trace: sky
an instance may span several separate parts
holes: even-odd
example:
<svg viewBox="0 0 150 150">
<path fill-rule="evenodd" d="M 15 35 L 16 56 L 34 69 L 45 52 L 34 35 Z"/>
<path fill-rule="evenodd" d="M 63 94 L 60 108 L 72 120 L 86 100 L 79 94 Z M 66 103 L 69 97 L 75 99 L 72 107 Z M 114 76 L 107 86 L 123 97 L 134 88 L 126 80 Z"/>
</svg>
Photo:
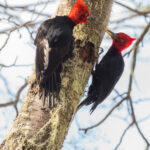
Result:
<svg viewBox="0 0 150 150">
<path fill-rule="evenodd" d="M 114 102 L 110 100 L 115 96 L 115 92 L 112 92 L 110 96 L 106 99 L 102 105 L 101 104 L 91 116 L 89 113 L 90 107 L 84 107 L 77 113 L 73 122 L 72 123 L 67 136 L 64 144 L 62 150 L 73 150 L 78 149 L 87 150 L 110 150 L 114 149 L 118 142 L 123 131 L 127 127 L 131 120 L 128 113 L 126 109 L 126 103 L 123 104 L 120 109 L 117 109 L 112 115 L 112 117 L 110 117 L 100 126 L 91 130 L 86 134 L 78 130 L 79 127 L 87 127 L 99 122 L 114 105 Z M 32 74 L 33 70 L 33 66 L 35 58 L 35 48 L 33 44 L 28 33 L 25 29 L 21 29 L 21 39 L 18 32 L 14 32 L 11 36 L 9 41 L 7 45 L 0 54 L 0 63 L 8 65 L 12 64 L 17 56 L 17 64 L 20 65 L 21 64 L 30 65 L 30 67 L 14 67 L 7 69 L 1 70 L 0 75 L 0 103 L 4 103 L 12 99 L 15 94 L 17 89 L 24 83 L 24 79 L 28 78 Z M 135 102 L 139 99 L 146 99 L 138 104 L 134 104 L 137 120 L 142 120 L 139 124 L 146 137 L 150 140 L 150 113 L 149 109 L 150 103 L 150 86 L 149 88 L 150 82 L 150 73 L 149 69 L 150 63 L 150 50 L 149 52 L 150 43 L 149 42 L 150 38 L 148 33 L 143 42 L 140 46 L 140 51 L 137 59 L 138 63 L 136 67 L 135 76 L 132 95 Z M 119 150 L 142 150 L 145 148 L 145 144 L 143 140 L 140 136 L 135 127 L 131 127 L 124 138 L 122 144 L 120 145 Z M 1 122 L 0 127 L 0 144 L 9 130 L 14 119 L 16 114 L 13 107 L 9 107 L 5 108 L 0 108 L 0 118 Z M 121 93 L 127 91 L 128 85 L 128 80 L 130 72 L 132 55 L 131 53 L 131 57 L 124 57 L 125 63 L 125 69 L 123 74 L 121 78 L 117 84 L 115 88 Z M 116 32 L 124 32 L 132 36 L 137 38 L 141 34 L 141 30 L 134 28 L 133 29 L 122 27 L 124 26 L 120 23 L 115 31 Z M 112 10 L 111 17 L 111 21 L 121 18 L 128 13 L 119 13 L 125 10 L 117 5 L 114 5 Z M 145 26 L 146 22 L 141 16 L 137 19 L 131 20 L 126 23 L 131 24 L 129 25 Z M 58 0 L 50 6 L 46 7 L 45 12 L 49 12 L 50 14 L 54 14 L 56 12 L 59 2 Z M 105 40 L 109 37 L 106 34 L 101 46 L 105 51 L 103 55 L 106 53 L 111 44 L 111 40 Z M 27 21 L 32 15 L 25 13 L 21 13 L 22 21 Z M 8 0 L 10 4 L 15 5 L 26 4 L 22 1 L 16 0 L 12 1 Z M 128 1 L 123 2 L 133 8 L 135 7 L 132 2 Z M 7 26 L 1 23 L 0 22 L 0 30 Z M 108 28 L 112 29 L 114 28 L 114 24 L 109 24 Z M 27 88 L 22 95 L 22 99 L 26 94 Z M 6 83 L 1 79 L 6 76 Z M 8 87 L 6 90 L 4 87 L 8 82 Z M 127 118 L 126 120 L 123 120 L 123 116 Z M 18 107 L 20 108 L 21 104 L 19 102 Z M 32 16 L 34 19 L 37 16 Z M 25 3 L 29 3 L 29 0 Z M 140 3 L 140 0 L 136 1 Z M 44 8 L 38 8 L 42 10 Z M 142 122 L 143 118 L 145 121 Z M 3 41 L 4 35 L 2 39 Z M 127 51 L 131 49 L 129 48 Z"/>
</svg>

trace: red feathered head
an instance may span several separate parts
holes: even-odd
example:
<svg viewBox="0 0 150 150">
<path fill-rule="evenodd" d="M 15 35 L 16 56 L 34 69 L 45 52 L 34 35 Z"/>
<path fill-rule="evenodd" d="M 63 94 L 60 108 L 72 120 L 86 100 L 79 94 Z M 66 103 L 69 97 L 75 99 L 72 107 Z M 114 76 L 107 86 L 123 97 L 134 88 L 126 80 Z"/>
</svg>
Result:
<svg viewBox="0 0 150 150">
<path fill-rule="evenodd" d="M 113 33 L 112 31 L 108 30 L 108 28 L 106 28 L 105 31 L 110 35 L 113 40 L 113 43 L 118 50 L 120 52 L 121 52 L 126 49 L 131 45 L 134 40 L 136 40 L 136 38 L 132 38 L 126 34 L 121 32 L 117 33 Z"/>
<path fill-rule="evenodd" d="M 89 11 L 83 0 L 77 0 L 77 1 L 72 8 L 68 16 L 74 23 L 78 24 L 83 23 L 87 23 L 87 18 L 89 15 Z"/>
</svg>

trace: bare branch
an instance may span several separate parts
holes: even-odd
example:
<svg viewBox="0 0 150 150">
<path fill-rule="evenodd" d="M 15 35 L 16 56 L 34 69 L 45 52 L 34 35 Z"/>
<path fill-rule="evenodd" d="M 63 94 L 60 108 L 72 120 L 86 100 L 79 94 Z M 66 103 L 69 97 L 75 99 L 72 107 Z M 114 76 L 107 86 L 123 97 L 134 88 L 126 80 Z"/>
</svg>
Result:
<svg viewBox="0 0 150 150">
<path fill-rule="evenodd" d="M 15 104 L 15 101 L 11 101 L 13 102 L 3 103 L 5 104 L 0 104 L 0 108 L 5 107 L 11 106 Z"/>
<path fill-rule="evenodd" d="M 139 11 L 136 9 L 134 9 L 128 6 L 116 1 L 115 3 L 133 12 L 139 15 L 142 15 L 146 17 L 150 12 L 150 11 Z"/>
<path fill-rule="evenodd" d="M 136 17 L 140 17 L 136 14 L 133 15 L 129 16 L 128 16 L 124 18 L 122 18 L 118 20 L 114 20 L 109 22 L 112 23 L 116 23 L 114 24 L 118 23 L 116 24 L 121 23 L 125 23 L 123 22 L 129 19 L 135 18 Z"/>
<path fill-rule="evenodd" d="M 133 123 L 130 123 L 124 131 L 120 138 L 120 140 L 116 147 L 115 146 L 114 150 L 117 150 L 122 142 L 123 139 L 126 133 L 133 124 L 135 122 L 131 122 Z"/>
<path fill-rule="evenodd" d="M 136 42 L 134 46 L 129 52 L 127 52 L 126 54 L 124 54 L 124 56 L 128 55 L 129 56 L 131 52 L 134 50 L 136 53 L 134 53 L 134 56 L 137 53 L 139 44 L 142 42 L 146 34 L 150 28 L 150 21 L 144 29 L 139 38 L 136 40 Z M 135 57 L 135 56 L 134 57 Z M 134 60 L 134 59 L 133 60 Z"/>
<path fill-rule="evenodd" d="M 131 95 L 132 86 L 134 73 L 136 64 L 136 61 L 138 49 L 140 42 L 141 42 L 148 31 L 150 27 L 150 21 L 149 23 L 145 28 L 141 34 L 141 35 L 136 42 L 133 48 L 134 50 L 134 52 L 132 60 L 132 64 L 130 76 L 129 80 L 128 93 L 128 97 L 130 105 L 131 111 L 131 115 L 134 123 L 138 131 L 145 142 L 146 142 L 147 146 L 150 146 L 150 143 L 149 142 L 144 135 L 139 127 L 139 126 L 136 120 L 134 109 L 132 100 L 130 95 Z"/>
<path fill-rule="evenodd" d="M 35 25 L 36 24 L 40 22 L 33 23 L 32 21 L 27 21 L 29 22 L 26 22 L 17 26 L 10 28 L 5 29 L 0 31 L 0 34 L 6 34 L 8 32 L 12 32 L 21 28 L 24 27 L 28 26 L 29 27 L 34 27 Z"/>
<path fill-rule="evenodd" d="M 143 31 L 140 36 L 137 40 L 133 48 L 134 50 L 133 59 L 132 60 L 132 64 L 130 76 L 129 82 L 128 93 L 128 94 L 130 98 L 130 94 L 132 86 L 134 71 L 135 71 L 136 61 L 138 49 L 138 47 L 140 43 L 143 39 L 146 34 L 150 28 L 150 21 Z"/>
<path fill-rule="evenodd" d="M 44 13 L 41 11 L 40 12 L 34 9 L 29 8 L 31 7 L 35 6 L 33 7 L 45 5 L 47 6 L 49 2 L 54 2 L 52 1 L 45 1 L 47 2 L 34 3 L 22 6 L 16 6 L 6 5 L 0 4 L 0 7 L 4 8 L 6 12 L 7 8 L 8 10 L 17 11 L 24 11 L 35 14 L 46 17 L 50 17 L 50 14 Z"/>
<path fill-rule="evenodd" d="M 127 98 L 124 98 L 114 106 L 102 120 L 96 124 L 87 128 L 81 128 L 78 130 L 84 130 L 85 132 L 85 133 L 89 130 L 98 126 L 104 122 L 112 113 L 115 109 L 123 103 L 126 99 Z"/>
<path fill-rule="evenodd" d="M 127 92 L 121 94 L 117 91 L 119 90 L 114 89 L 114 90 L 117 95 L 117 96 L 113 98 L 113 100 L 117 99 L 119 97 L 123 99 L 124 97 L 123 96 L 128 94 L 127 93 Z M 125 97 L 126 97 L 127 96 L 125 96 Z"/>
<path fill-rule="evenodd" d="M 28 84 L 27 80 L 19 89 L 17 92 L 16 97 L 15 95 L 15 100 L 4 104 L 0 104 L 0 108 L 5 107 L 12 106 L 12 105 L 16 106 L 19 100 L 21 93 Z"/>
<path fill-rule="evenodd" d="M 8 41 L 10 38 L 11 33 L 10 31 L 7 35 L 7 37 L 3 45 L 1 46 L 0 51 L 7 45 Z"/>
<path fill-rule="evenodd" d="M 28 7 L 32 7 L 36 5 L 36 6 L 43 5 L 56 1 L 54 0 L 50 0 L 46 1 L 38 3 L 33 3 L 21 6 L 12 6 L 0 4 L 0 8 L 1 7 L 6 9 L 7 8 L 14 10 L 15 9 L 24 9 L 24 10 L 28 8 Z"/>
<path fill-rule="evenodd" d="M 31 64 L 18 64 L 20 65 L 16 64 L 17 62 L 18 57 L 16 57 L 14 61 L 11 65 L 0 64 L 1 69 L 2 68 L 6 68 L 17 67 L 28 67 L 33 65 Z"/>
<path fill-rule="evenodd" d="M 143 139 L 146 143 L 149 148 L 150 146 L 150 144 L 148 140 L 144 135 L 139 126 L 136 120 L 134 109 L 133 105 L 132 100 L 130 97 L 129 99 L 132 112 L 132 118 L 135 125 L 139 133 Z"/>
</svg>

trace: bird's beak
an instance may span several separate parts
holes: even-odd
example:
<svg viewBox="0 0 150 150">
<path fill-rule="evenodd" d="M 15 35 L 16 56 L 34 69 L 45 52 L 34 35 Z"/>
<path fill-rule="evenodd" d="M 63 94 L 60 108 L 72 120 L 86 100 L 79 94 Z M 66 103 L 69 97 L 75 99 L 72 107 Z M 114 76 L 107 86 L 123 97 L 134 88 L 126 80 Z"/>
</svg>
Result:
<svg viewBox="0 0 150 150">
<path fill-rule="evenodd" d="M 106 33 L 110 35 L 112 39 L 116 39 L 117 37 L 116 33 L 115 33 L 111 31 L 106 27 L 105 30 Z"/>
</svg>

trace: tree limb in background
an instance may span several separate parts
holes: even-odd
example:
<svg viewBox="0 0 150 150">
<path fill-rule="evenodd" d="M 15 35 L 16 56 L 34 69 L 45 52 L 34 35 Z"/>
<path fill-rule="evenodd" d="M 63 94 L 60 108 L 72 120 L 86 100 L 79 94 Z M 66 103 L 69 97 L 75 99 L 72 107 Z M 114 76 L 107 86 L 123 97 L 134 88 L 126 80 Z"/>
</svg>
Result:
<svg viewBox="0 0 150 150">
<path fill-rule="evenodd" d="M 134 52 L 132 60 L 132 64 L 130 76 L 129 80 L 128 95 L 131 109 L 131 113 L 132 119 L 137 129 L 141 136 L 144 140 L 146 143 L 148 148 L 150 145 L 150 144 L 148 140 L 144 135 L 139 127 L 139 126 L 136 120 L 135 113 L 132 100 L 131 96 L 132 86 L 135 69 L 137 56 L 138 50 L 138 48 L 140 43 L 143 39 L 146 34 L 150 28 L 150 21 L 147 26 L 145 28 L 141 34 L 141 35 L 136 42 L 133 48 Z"/>
<path fill-rule="evenodd" d="M 150 14 L 150 11 L 139 11 L 138 9 L 134 9 L 130 7 L 119 2 L 115 1 L 115 3 L 133 12 L 139 15 L 141 15 L 145 17 L 149 16 L 147 15 Z"/>
<path fill-rule="evenodd" d="M 17 105 L 20 99 L 20 96 L 23 90 L 27 87 L 28 83 L 26 80 L 25 82 L 19 89 L 16 94 L 15 99 L 16 100 L 12 101 L 2 104 L 0 104 L 0 108 L 4 107 L 13 106 L 14 106 L 14 107 L 16 111 L 16 115 L 17 117 L 18 113 Z"/>
<path fill-rule="evenodd" d="M 130 51 L 123 55 L 126 56 L 126 55 L 129 56 L 132 51 L 133 49 L 134 51 L 133 60 L 133 64 L 132 68 L 134 69 L 135 68 L 134 64 L 135 65 L 134 63 L 136 62 L 136 56 L 138 49 L 139 44 L 142 42 L 145 36 L 148 32 L 150 28 L 150 22 L 149 22 L 146 27 L 145 27 L 143 31 L 139 37 L 136 41 L 135 45 L 134 46 Z M 131 78 L 130 76 L 130 80 L 131 82 Z M 131 87 L 131 85 L 128 86 Z"/>
<path fill-rule="evenodd" d="M 16 57 L 16 58 L 12 64 L 11 65 L 7 65 L 0 63 L 1 70 L 2 68 L 6 68 L 17 67 L 28 67 L 33 65 L 31 64 L 26 64 L 28 65 L 24 64 L 17 64 L 17 61 L 18 57 Z"/>
<path fill-rule="evenodd" d="M 101 121 L 94 125 L 87 128 L 82 128 L 78 129 L 81 130 L 85 131 L 85 133 L 89 130 L 96 127 L 100 125 L 111 115 L 114 110 L 116 110 L 116 108 L 120 106 L 126 99 L 126 97 L 124 98 L 113 107 Z"/>
<path fill-rule="evenodd" d="M 11 27 L 4 29 L 5 30 L 0 29 L 0 34 L 4 34 L 8 37 L 6 39 L 0 48 L 0 51 L 7 45 L 8 41 L 9 40 L 11 35 L 14 31 L 19 30 L 24 27 L 29 31 L 29 28 L 33 28 L 35 25 L 39 23 L 40 22 L 35 20 L 37 20 L 39 16 L 48 17 L 50 17 L 50 14 L 47 14 L 43 13 L 43 9 L 47 6 L 48 6 L 49 3 L 54 2 L 54 0 L 48 1 L 28 4 L 24 6 L 12 6 L 8 4 L 2 4 L 0 3 L 1 13 L 5 17 L 0 19 L 2 21 L 8 21 L 8 24 L 12 23 L 13 25 Z M 31 17 L 30 20 L 24 23 L 22 23 L 22 19 L 19 15 L 19 12 L 27 12 L 32 14 L 32 16 L 34 15 L 37 15 L 35 19 L 33 19 L 33 17 Z M 37 12 L 36 7 L 43 6 L 44 4 L 44 6 L 42 10 Z M 34 9 L 31 9 L 31 7 L 34 7 Z M 10 13 L 10 10 L 14 12 Z M 15 14 L 18 12 L 18 15 Z M 30 31 L 29 33 L 31 34 Z"/>
<path fill-rule="evenodd" d="M 7 45 L 8 41 L 10 38 L 11 32 L 9 32 L 8 34 L 7 32 L 7 37 L 4 43 L 0 48 L 0 51 Z"/>
<path fill-rule="evenodd" d="M 129 128 L 133 126 L 133 122 L 131 122 L 127 127 L 122 134 L 120 138 L 120 140 L 116 147 L 115 146 L 114 150 L 117 150 L 122 142 L 123 139 L 126 133 L 129 129 Z"/>
</svg>

